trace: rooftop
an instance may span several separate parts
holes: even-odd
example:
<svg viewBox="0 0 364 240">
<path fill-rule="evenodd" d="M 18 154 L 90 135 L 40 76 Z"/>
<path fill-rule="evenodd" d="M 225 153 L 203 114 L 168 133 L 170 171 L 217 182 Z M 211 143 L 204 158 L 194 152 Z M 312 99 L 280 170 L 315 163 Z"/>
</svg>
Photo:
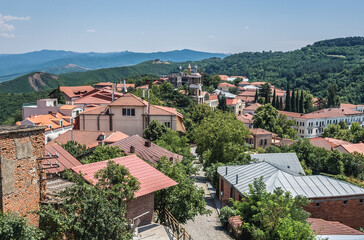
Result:
<svg viewBox="0 0 364 240">
<path fill-rule="evenodd" d="M 52 129 L 56 129 L 64 127 L 67 127 L 72 125 L 70 122 L 70 116 L 66 116 L 60 113 L 50 113 L 52 114 L 38 115 L 33 115 L 23 120 L 22 123 L 25 121 L 29 121 L 38 126 L 43 126 L 47 127 L 44 131 L 48 131 Z"/>
<path fill-rule="evenodd" d="M 168 159 L 173 158 L 174 160 L 181 161 L 183 157 L 183 156 L 177 154 L 169 151 L 168 150 L 157 145 L 151 142 L 149 148 L 146 144 L 147 140 L 143 138 L 138 135 L 134 135 L 129 137 L 128 137 L 114 143 L 110 145 L 113 146 L 118 146 L 127 154 L 136 154 L 146 161 L 150 162 L 151 163 L 156 163 L 161 157 L 166 156 Z M 134 152 L 130 152 L 132 146 L 134 148 Z"/>
<path fill-rule="evenodd" d="M 90 91 L 91 91 L 95 89 L 91 86 L 60 86 L 60 91 L 61 91 L 70 98 L 77 97 L 79 97 L 85 94 Z"/>
<path fill-rule="evenodd" d="M 322 219 L 316 218 L 308 218 L 307 221 L 312 224 L 311 225 L 311 229 L 318 235 L 364 235 L 364 233 L 357 230 L 341 223 L 336 221 L 327 221 Z"/>
<path fill-rule="evenodd" d="M 249 194 L 249 185 L 253 183 L 254 179 L 262 177 L 268 192 L 273 192 L 275 188 L 280 188 L 284 191 L 291 193 L 293 197 L 299 195 L 304 196 L 311 199 L 315 198 L 348 196 L 359 195 L 364 195 L 364 189 L 356 186 L 352 184 L 335 179 L 326 176 L 318 175 L 303 176 L 291 174 L 278 168 L 267 162 L 262 162 L 245 165 L 237 166 L 223 166 L 218 168 L 218 174 L 227 181 L 234 186 L 235 189 L 242 194 Z M 237 177 L 239 181 L 236 183 Z"/>
<path fill-rule="evenodd" d="M 140 183 L 140 189 L 135 193 L 135 197 L 139 197 L 166 188 L 176 185 L 178 183 L 168 177 L 135 155 L 130 155 L 128 156 L 112 159 L 111 160 L 118 164 L 125 166 L 129 171 L 131 175 L 138 179 Z M 106 167 L 109 160 L 99 162 L 87 164 L 72 168 L 73 171 L 77 173 L 82 173 L 85 180 L 95 185 L 97 183 L 97 179 L 94 178 L 94 175 L 97 171 Z"/>
<path fill-rule="evenodd" d="M 251 111 L 256 111 L 258 107 L 259 109 L 259 107 L 263 105 L 259 103 L 255 103 L 245 108 L 244 111 L 246 110 Z"/>
<path fill-rule="evenodd" d="M 339 117 L 343 117 L 353 115 L 361 115 L 364 113 L 348 108 L 326 108 L 328 109 L 323 109 L 310 113 L 305 114 L 301 113 L 290 112 L 284 111 L 279 111 L 280 114 L 283 114 L 289 117 L 305 119 L 311 119 L 326 118 Z"/>
<path fill-rule="evenodd" d="M 273 135 L 271 136 L 275 137 L 278 135 L 276 134 L 261 128 L 252 128 L 254 129 L 250 129 L 250 132 L 254 135 Z"/>
<path fill-rule="evenodd" d="M 351 144 L 341 145 L 341 147 L 345 149 L 348 153 L 352 153 L 356 152 L 362 154 L 364 154 L 364 143 L 358 143 L 356 144 Z"/>
<path fill-rule="evenodd" d="M 99 145 L 99 142 L 112 143 L 116 142 L 120 140 L 128 137 L 129 136 L 119 131 L 99 131 L 77 130 L 73 130 L 73 140 L 81 144 L 81 145 L 85 145 L 89 148 L 97 147 L 95 146 Z M 63 134 L 52 140 L 50 143 L 53 143 L 64 144 L 71 140 L 72 136 L 72 131 L 68 131 Z M 98 140 L 100 135 L 104 135 L 106 139 L 102 140 Z"/>
<path fill-rule="evenodd" d="M 130 93 L 127 93 L 125 94 L 110 104 L 110 106 L 147 106 L 147 101 L 143 100 L 140 98 Z"/>
<path fill-rule="evenodd" d="M 50 168 L 50 166 L 48 165 L 45 166 L 45 171 L 48 173 L 55 173 L 62 172 L 67 169 L 69 169 L 76 166 L 82 165 L 80 162 L 64 149 L 60 146 L 60 145 L 56 144 L 49 143 L 45 145 L 45 157 L 53 155 L 57 155 L 59 157 L 57 158 L 52 158 L 43 160 L 43 164 L 55 164 L 58 163 L 60 167 L 54 168 Z"/>
</svg>

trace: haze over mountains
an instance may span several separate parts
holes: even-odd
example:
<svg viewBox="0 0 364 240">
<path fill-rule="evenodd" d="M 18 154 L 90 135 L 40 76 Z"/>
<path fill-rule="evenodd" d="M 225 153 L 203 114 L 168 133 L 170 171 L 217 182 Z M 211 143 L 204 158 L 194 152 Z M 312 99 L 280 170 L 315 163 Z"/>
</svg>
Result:
<svg viewBox="0 0 364 240">
<path fill-rule="evenodd" d="M 69 51 L 55 50 L 45 50 L 37 51 L 21 54 L 0 54 L 0 82 L 10 80 L 22 75 L 32 72 L 41 71 L 57 74 L 72 72 L 79 72 L 98 69 L 132 65 L 150 60 L 159 59 L 163 61 L 181 62 L 190 61 L 197 61 L 214 57 L 223 58 L 227 56 L 226 54 L 216 53 L 201 52 L 187 49 L 164 52 L 143 53 L 126 51 L 122 52 L 100 53 L 88 52 L 90 53 L 81 53 Z"/>
</svg>

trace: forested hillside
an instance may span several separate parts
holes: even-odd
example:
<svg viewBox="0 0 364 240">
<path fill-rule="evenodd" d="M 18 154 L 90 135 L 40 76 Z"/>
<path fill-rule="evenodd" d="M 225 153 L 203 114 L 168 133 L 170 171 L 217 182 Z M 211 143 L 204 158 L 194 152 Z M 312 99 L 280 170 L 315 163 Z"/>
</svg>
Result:
<svg viewBox="0 0 364 240">
<path fill-rule="evenodd" d="M 336 83 L 339 88 L 339 94 L 342 102 L 360 103 L 364 103 L 364 37 L 350 37 L 321 41 L 305 47 L 299 50 L 288 52 L 272 52 L 252 53 L 248 52 L 232 55 L 222 60 L 216 59 L 205 61 L 204 70 L 209 74 L 245 75 L 252 81 L 266 81 L 270 82 L 278 87 L 285 88 L 287 81 L 289 81 L 292 87 L 308 90 L 316 97 L 321 97 L 325 96 L 327 87 L 330 83 Z"/>
</svg>

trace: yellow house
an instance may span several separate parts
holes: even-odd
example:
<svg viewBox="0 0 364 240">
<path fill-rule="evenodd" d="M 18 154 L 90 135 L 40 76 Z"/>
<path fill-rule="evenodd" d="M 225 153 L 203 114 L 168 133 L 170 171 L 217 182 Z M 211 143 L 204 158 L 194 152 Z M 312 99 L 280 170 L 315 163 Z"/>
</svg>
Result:
<svg viewBox="0 0 364 240">
<path fill-rule="evenodd" d="M 185 128 L 183 124 L 183 115 L 177 112 L 175 108 L 153 105 L 148 106 L 148 102 L 130 93 L 127 93 L 110 104 L 106 106 L 101 106 L 87 109 L 79 115 L 79 129 L 82 130 L 105 131 L 120 131 L 128 135 L 132 135 L 137 134 L 142 136 L 145 129 L 150 121 L 155 120 L 169 128 L 178 131 L 185 132 Z"/>
</svg>

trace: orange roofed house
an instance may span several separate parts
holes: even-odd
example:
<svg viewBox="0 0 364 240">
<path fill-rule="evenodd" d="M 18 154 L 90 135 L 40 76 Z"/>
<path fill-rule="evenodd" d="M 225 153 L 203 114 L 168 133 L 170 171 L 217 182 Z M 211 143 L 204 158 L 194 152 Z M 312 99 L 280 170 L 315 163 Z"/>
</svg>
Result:
<svg viewBox="0 0 364 240">
<path fill-rule="evenodd" d="M 52 114 L 40 115 L 33 115 L 27 118 L 22 121 L 17 123 L 17 125 L 28 126 L 44 126 L 46 127 L 45 132 L 45 143 L 46 143 L 66 132 L 72 129 L 72 117 L 70 116 L 66 116 L 60 113 L 50 113 Z"/>
<path fill-rule="evenodd" d="M 130 155 L 128 156 L 112 159 L 116 163 L 125 166 L 129 170 L 130 174 L 136 178 L 140 183 L 140 189 L 135 192 L 135 198 L 127 203 L 127 214 L 126 218 L 130 221 L 136 217 L 142 215 L 140 218 L 140 226 L 150 224 L 153 218 L 154 204 L 154 192 L 177 185 L 177 182 L 168 177 L 135 155 Z M 94 178 L 94 174 L 99 170 L 107 167 L 108 161 L 104 161 L 78 166 L 71 169 L 75 172 L 83 174 L 84 179 L 93 184 L 97 184 L 97 179 Z"/>
<path fill-rule="evenodd" d="M 66 104 L 73 104 L 73 101 L 81 97 L 94 89 L 92 86 L 61 86 L 59 87 L 61 92 L 65 98 L 66 102 Z M 52 98 L 57 98 L 56 90 L 55 90 L 48 95 Z"/>
<path fill-rule="evenodd" d="M 80 130 L 101 131 L 120 131 L 128 135 L 132 135 L 137 134 L 142 136 L 144 131 L 148 124 L 148 118 L 149 116 L 149 121 L 156 120 L 167 127 L 177 131 L 185 132 L 185 128 L 183 124 L 183 115 L 177 112 L 175 108 L 153 105 L 148 106 L 149 103 L 130 93 L 127 93 L 108 105 L 91 108 L 86 110 L 79 115 L 79 125 Z M 148 108 L 150 112 L 148 115 Z"/>
</svg>

